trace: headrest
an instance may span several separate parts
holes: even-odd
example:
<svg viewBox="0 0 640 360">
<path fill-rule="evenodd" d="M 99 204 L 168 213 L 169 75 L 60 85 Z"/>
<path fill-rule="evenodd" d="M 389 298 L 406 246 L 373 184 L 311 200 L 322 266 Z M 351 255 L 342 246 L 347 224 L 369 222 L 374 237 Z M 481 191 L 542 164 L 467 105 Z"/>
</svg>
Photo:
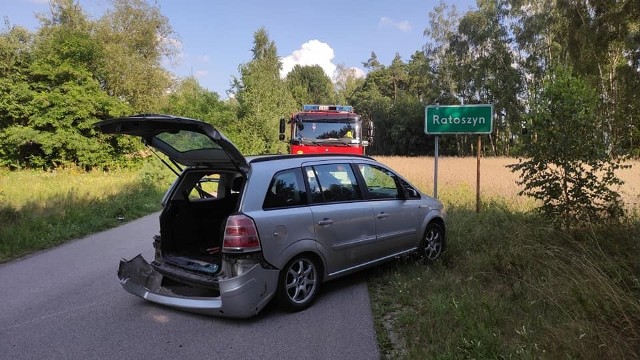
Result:
<svg viewBox="0 0 640 360">
<path fill-rule="evenodd" d="M 243 177 L 239 176 L 233 179 L 231 190 L 237 192 L 241 191 L 244 183 L 244 181 Z"/>
</svg>

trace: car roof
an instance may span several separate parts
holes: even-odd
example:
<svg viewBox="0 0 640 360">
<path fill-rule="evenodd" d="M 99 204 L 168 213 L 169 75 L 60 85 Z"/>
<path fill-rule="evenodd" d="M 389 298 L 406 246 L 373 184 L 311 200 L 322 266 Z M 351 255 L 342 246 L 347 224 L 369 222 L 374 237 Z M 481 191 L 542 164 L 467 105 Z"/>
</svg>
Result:
<svg viewBox="0 0 640 360">
<path fill-rule="evenodd" d="M 246 158 L 247 162 L 251 164 L 263 162 L 283 161 L 290 160 L 300 160 L 300 162 L 320 160 L 358 160 L 356 159 L 376 160 L 366 155 L 348 154 L 337 154 L 283 154 L 265 155 L 247 156 Z"/>
</svg>

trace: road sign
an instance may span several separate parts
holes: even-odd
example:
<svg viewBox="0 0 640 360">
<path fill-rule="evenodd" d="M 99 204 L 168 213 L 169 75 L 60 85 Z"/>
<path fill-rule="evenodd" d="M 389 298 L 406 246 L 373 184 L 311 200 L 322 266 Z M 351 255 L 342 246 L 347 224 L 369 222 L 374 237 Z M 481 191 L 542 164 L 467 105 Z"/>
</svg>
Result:
<svg viewBox="0 0 640 360">
<path fill-rule="evenodd" d="M 493 104 L 475 104 L 473 105 L 430 105 L 425 107 L 425 133 L 434 135 L 453 134 L 488 134 L 492 132 L 493 118 Z"/>
</svg>

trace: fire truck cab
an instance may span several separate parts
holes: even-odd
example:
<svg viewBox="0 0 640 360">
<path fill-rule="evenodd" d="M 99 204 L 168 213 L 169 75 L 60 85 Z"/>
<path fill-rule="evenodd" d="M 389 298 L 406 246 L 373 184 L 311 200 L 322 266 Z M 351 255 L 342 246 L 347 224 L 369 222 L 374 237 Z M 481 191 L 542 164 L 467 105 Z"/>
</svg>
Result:
<svg viewBox="0 0 640 360">
<path fill-rule="evenodd" d="M 373 136 L 373 123 L 369 120 L 363 120 L 360 115 L 353 112 L 353 107 L 344 105 L 303 105 L 303 111 L 292 114 L 288 122 L 290 127 L 289 150 L 291 154 L 330 153 L 364 154 L 366 146 L 371 144 Z M 280 121 L 280 140 L 285 140 L 286 121 L 283 117 Z"/>
</svg>

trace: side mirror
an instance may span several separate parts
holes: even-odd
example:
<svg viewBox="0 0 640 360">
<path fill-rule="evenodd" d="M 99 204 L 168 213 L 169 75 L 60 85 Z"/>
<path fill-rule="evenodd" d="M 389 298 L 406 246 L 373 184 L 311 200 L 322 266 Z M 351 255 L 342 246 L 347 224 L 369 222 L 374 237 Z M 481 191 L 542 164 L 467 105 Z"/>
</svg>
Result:
<svg viewBox="0 0 640 360">
<path fill-rule="evenodd" d="M 279 133 L 283 136 L 284 136 L 285 128 L 285 118 L 281 118 L 279 124 Z"/>
<path fill-rule="evenodd" d="M 374 131 L 374 125 L 373 121 L 369 120 L 367 120 L 366 125 L 366 131 L 367 145 L 371 145 L 373 143 Z"/>
<path fill-rule="evenodd" d="M 405 188 L 405 197 L 408 198 L 418 198 L 420 197 L 418 193 L 415 189 L 411 188 Z"/>
</svg>

